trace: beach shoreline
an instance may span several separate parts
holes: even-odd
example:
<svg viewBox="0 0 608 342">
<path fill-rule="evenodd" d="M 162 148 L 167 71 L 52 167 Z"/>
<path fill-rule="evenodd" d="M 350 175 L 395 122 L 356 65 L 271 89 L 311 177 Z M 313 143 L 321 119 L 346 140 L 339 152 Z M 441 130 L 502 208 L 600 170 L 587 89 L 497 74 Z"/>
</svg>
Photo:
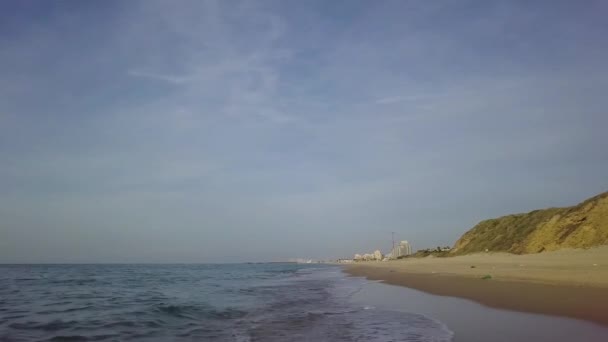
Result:
<svg viewBox="0 0 608 342">
<path fill-rule="evenodd" d="M 532 255 L 487 254 L 445 258 L 414 258 L 385 262 L 363 262 L 346 266 L 344 270 L 347 274 L 387 283 L 411 288 L 436 295 L 464 298 L 494 308 L 580 319 L 608 326 L 608 266 L 600 264 L 601 260 L 608 260 L 608 247 L 602 247 L 590 250 L 563 251 Z"/>
</svg>

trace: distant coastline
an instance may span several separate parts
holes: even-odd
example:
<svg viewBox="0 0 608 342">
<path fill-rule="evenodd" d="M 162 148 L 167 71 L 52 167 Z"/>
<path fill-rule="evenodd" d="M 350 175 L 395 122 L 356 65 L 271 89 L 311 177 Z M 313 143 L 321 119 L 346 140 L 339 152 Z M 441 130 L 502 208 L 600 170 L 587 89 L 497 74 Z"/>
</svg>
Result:
<svg viewBox="0 0 608 342">
<path fill-rule="evenodd" d="M 608 192 L 603 192 L 573 206 L 560 208 L 551 208 L 535 210 L 527 213 L 513 214 L 481 221 L 462 235 L 455 243 L 453 247 L 449 246 L 423 249 L 413 252 L 408 241 L 402 241 L 396 246 L 393 240 L 393 249 L 388 254 L 382 254 L 379 249 L 372 253 L 355 253 L 352 259 L 339 259 L 339 262 L 386 261 L 408 257 L 451 257 L 477 253 L 498 252 L 504 252 L 514 254 L 529 254 L 546 252 L 572 248 L 587 248 L 608 245 Z"/>
</svg>

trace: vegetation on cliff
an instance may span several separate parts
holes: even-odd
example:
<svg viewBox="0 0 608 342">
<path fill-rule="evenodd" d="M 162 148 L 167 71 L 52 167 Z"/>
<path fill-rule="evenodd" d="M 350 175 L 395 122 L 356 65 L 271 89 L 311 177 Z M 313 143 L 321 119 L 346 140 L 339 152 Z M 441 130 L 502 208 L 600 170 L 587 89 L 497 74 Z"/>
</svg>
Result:
<svg viewBox="0 0 608 342">
<path fill-rule="evenodd" d="M 488 251 L 493 252 L 506 252 L 518 254 L 533 253 L 556 250 L 564 248 L 586 248 L 604 244 L 608 244 L 608 191 L 587 200 L 575 206 L 562 208 L 553 208 L 538 210 L 523 214 L 508 215 L 499 218 L 482 221 L 462 236 L 455 244 L 449 254 L 456 255 Z"/>
</svg>

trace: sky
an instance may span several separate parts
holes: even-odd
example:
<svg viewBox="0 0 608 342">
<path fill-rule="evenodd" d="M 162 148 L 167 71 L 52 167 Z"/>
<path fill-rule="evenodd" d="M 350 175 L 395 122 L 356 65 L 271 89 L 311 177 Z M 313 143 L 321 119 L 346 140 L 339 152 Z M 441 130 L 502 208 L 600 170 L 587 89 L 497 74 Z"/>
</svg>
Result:
<svg viewBox="0 0 608 342">
<path fill-rule="evenodd" d="M 606 1 L 292 1 L 25 1 L 1 1 L 0 7 L 0 263 L 73 262 L 213 262 L 276 261 L 291 258 L 335 258 L 378 249 L 389 252 L 392 231 L 398 240 L 409 240 L 415 249 L 453 244 L 458 237 L 482 219 L 553 206 L 569 206 L 608 189 L 608 26 Z"/>
</svg>

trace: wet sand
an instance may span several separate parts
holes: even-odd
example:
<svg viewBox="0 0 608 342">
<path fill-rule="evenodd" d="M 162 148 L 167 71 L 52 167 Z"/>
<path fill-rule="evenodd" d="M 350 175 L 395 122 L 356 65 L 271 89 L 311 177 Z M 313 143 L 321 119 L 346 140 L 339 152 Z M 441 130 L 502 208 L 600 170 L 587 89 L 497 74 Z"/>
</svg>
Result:
<svg viewBox="0 0 608 342">
<path fill-rule="evenodd" d="M 504 254 L 485 254 L 446 258 L 438 258 L 410 259 L 386 262 L 370 262 L 358 263 L 347 267 L 344 271 L 355 276 L 363 276 L 373 280 L 381 280 L 389 284 L 404 286 L 438 295 L 466 298 L 490 307 L 526 312 L 569 317 L 595 322 L 608 326 L 608 246 L 589 250 L 575 250 L 520 256 Z M 481 279 L 488 274 L 492 279 Z"/>
<path fill-rule="evenodd" d="M 568 318 L 527 313 L 491 308 L 462 298 L 439 296 L 400 286 L 395 286 L 377 282 L 369 282 L 351 298 L 355 303 L 374 309 L 392 310 L 410 312 L 426 315 L 443 323 L 448 329 L 454 333 L 453 342 L 511 342 L 515 341 L 528 342 L 604 342 L 608 340 L 608 326 L 604 326 L 590 322 Z"/>
</svg>

